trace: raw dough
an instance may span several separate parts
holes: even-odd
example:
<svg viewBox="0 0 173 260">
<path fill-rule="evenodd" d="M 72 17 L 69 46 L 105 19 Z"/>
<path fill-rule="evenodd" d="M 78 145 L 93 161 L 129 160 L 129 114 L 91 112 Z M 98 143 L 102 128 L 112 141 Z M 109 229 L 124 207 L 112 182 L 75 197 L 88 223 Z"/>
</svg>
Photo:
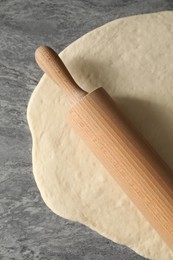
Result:
<svg viewBox="0 0 173 260">
<path fill-rule="evenodd" d="M 140 254 L 151 259 L 164 260 L 173 259 L 173 253 L 130 201 L 121 189 L 112 179 L 84 144 L 66 123 L 66 114 L 69 109 L 68 100 L 61 91 L 45 74 L 33 93 L 28 106 L 27 116 L 33 140 L 33 170 L 35 179 L 43 199 L 51 210 L 62 217 L 77 221 L 86 225 L 113 241 L 127 245 Z M 137 127 L 161 155 L 166 162 L 173 168 L 173 161 L 172 157 L 173 151 L 173 70 L 173 11 L 149 14 L 130 17 L 113 21 L 85 35 L 65 49 L 60 55 L 62 59 L 78 84 L 88 91 L 100 86 L 104 87 L 117 102 Z"/>
</svg>

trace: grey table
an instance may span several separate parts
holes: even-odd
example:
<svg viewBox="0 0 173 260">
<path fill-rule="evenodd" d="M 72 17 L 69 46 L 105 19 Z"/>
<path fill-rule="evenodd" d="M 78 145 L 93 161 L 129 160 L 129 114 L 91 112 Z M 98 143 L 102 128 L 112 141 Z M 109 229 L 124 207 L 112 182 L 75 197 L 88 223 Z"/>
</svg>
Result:
<svg viewBox="0 0 173 260">
<path fill-rule="evenodd" d="M 76 39 L 87 32 L 103 24 L 116 18 L 135 14 L 152 12 L 173 9 L 173 0 L 148 0 L 144 1 L 138 0 L 56 0 L 30 0 L 26 1 L 22 0 L 0 0 L 0 260 L 15 259 L 31 259 L 66 260 L 90 259 L 99 260 L 106 259 L 110 260 L 114 259 L 121 260 L 142 260 L 143 258 L 125 246 L 116 244 L 104 238 L 82 225 L 65 220 L 53 214 L 46 206 L 42 200 L 35 183 L 32 172 L 31 153 L 31 144 L 32 142 L 26 119 L 26 110 L 28 101 L 30 96 L 42 74 L 34 60 L 34 51 L 39 45 L 44 44 L 52 46 L 59 52 Z"/>
</svg>

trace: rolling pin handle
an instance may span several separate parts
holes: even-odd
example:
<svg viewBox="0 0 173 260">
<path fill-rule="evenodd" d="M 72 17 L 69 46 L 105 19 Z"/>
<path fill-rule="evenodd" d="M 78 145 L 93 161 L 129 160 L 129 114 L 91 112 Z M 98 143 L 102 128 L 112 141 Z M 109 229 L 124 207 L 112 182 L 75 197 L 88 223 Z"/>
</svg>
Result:
<svg viewBox="0 0 173 260">
<path fill-rule="evenodd" d="M 56 84 L 63 89 L 65 93 L 69 96 L 72 102 L 72 103 L 76 103 L 78 101 L 88 93 L 86 92 L 79 87 L 72 77 L 64 64 L 58 55 L 54 50 L 47 46 L 40 46 L 37 50 L 36 49 L 35 56 L 36 61 L 39 66 Z"/>
</svg>

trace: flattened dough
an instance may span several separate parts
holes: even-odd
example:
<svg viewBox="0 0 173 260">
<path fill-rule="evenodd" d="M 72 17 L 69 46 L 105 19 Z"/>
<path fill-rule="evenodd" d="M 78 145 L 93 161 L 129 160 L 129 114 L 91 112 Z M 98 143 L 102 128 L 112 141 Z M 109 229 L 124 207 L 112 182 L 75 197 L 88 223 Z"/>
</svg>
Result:
<svg viewBox="0 0 173 260">
<path fill-rule="evenodd" d="M 66 122 L 66 115 L 69 108 L 68 101 L 59 88 L 45 74 L 33 93 L 28 106 L 27 116 L 33 140 L 33 173 L 42 197 L 49 208 L 54 212 L 62 217 L 83 223 L 104 236 L 118 243 L 126 244 L 138 253 L 148 258 L 158 260 L 166 260 L 173 259 L 173 253 L 131 202 L 118 185 L 112 179 L 102 166 Z M 119 105 L 137 127 L 155 148 L 172 169 L 173 167 L 173 11 L 129 17 L 113 21 L 85 35 L 66 48 L 60 55 L 62 59 L 78 84 L 88 91 L 92 90 L 100 86 L 104 87 L 112 97 L 116 99 Z"/>
</svg>

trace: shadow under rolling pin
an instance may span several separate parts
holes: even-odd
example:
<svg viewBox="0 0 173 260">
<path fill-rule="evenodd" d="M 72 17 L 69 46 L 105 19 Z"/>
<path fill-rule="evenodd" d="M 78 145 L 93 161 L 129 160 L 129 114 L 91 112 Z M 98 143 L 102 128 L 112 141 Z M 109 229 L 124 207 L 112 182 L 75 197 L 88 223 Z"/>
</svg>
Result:
<svg viewBox="0 0 173 260">
<path fill-rule="evenodd" d="M 72 101 L 73 105 L 68 114 L 68 120 L 72 126 L 103 165 L 126 193 L 136 206 L 168 245 L 173 249 L 173 173 L 171 170 L 151 146 L 136 129 L 124 114 L 122 113 L 113 100 L 103 88 L 99 88 L 88 94 L 78 86 L 57 54 L 50 48 L 46 46 L 41 46 L 36 50 L 35 57 L 38 64 L 43 71 L 56 83 L 65 91 Z"/>
</svg>

